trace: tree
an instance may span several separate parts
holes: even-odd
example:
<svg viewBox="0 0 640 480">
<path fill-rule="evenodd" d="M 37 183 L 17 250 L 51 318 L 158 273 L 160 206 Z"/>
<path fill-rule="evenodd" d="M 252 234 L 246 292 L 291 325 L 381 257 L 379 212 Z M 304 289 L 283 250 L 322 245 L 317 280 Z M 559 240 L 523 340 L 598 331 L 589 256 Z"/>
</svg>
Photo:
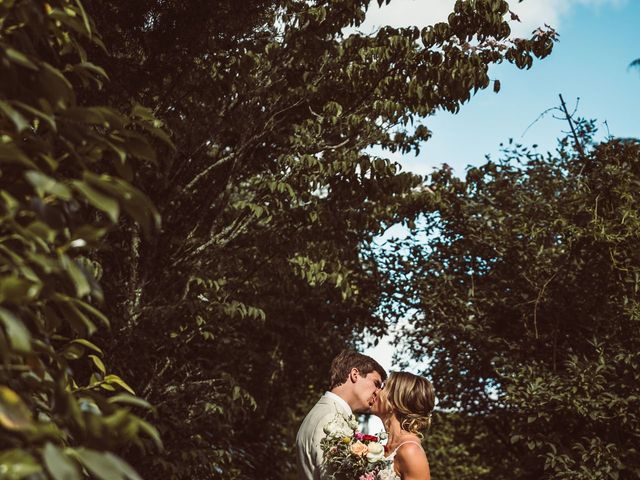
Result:
<svg viewBox="0 0 640 480">
<path fill-rule="evenodd" d="M 104 238 L 125 213 L 149 235 L 157 225 L 157 212 L 146 197 L 117 172 L 155 161 L 155 155 L 143 132 L 158 132 L 148 111 L 138 105 L 129 116 L 110 108 L 78 101 L 77 90 L 99 90 L 108 75 L 87 57 L 88 44 L 104 46 L 79 2 L 53 0 L 49 2 L 7 1 L 0 4 L 0 407 L 0 475 L 4 479 L 40 478 L 75 479 L 90 475 L 100 478 L 133 479 L 141 478 L 119 454 L 131 447 L 153 452 L 152 444 L 161 445 L 156 428 L 131 411 L 142 412 L 151 408 L 104 359 L 103 350 L 90 338 L 99 329 L 107 330 L 111 321 L 95 306 L 103 301 L 99 265 L 93 259 L 95 252 L 104 246 Z"/>
<path fill-rule="evenodd" d="M 540 30 L 530 39 L 507 42 L 506 1 L 459 2 L 448 23 L 423 28 L 385 29 L 372 36 L 342 34 L 344 28 L 362 23 L 369 1 L 251 1 L 238 10 L 236 1 L 145 2 L 86 2 L 109 48 L 109 55 L 94 52 L 113 80 L 101 94 L 111 104 L 126 109 L 132 100 L 155 106 L 154 113 L 171 129 L 176 153 L 159 145 L 160 166 L 135 173 L 134 184 L 151 197 L 163 217 L 163 232 L 147 241 L 141 238 L 137 227 L 127 226 L 110 236 L 111 249 L 100 260 L 110 284 L 105 289 L 116 334 L 103 337 L 108 357 L 159 410 L 158 424 L 167 447 L 165 457 L 131 459 L 150 475 L 177 478 L 268 476 L 281 479 L 292 467 L 292 436 L 305 404 L 322 386 L 330 358 L 368 329 L 384 331 L 385 321 L 376 314 L 380 291 L 377 267 L 367 244 L 391 223 L 412 218 L 427 193 L 418 189 L 420 178 L 403 172 L 392 162 L 369 152 L 374 144 L 392 151 L 414 152 L 430 134 L 422 121 L 439 108 L 456 112 L 475 90 L 489 86 L 488 65 L 505 60 L 524 68 L 551 51 L 554 33 Z"/>
<path fill-rule="evenodd" d="M 406 244 L 396 261 L 406 265 L 392 274 L 396 286 L 402 283 L 412 321 L 402 341 L 413 358 L 432 358 L 427 371 L 434 380 L 442 407 L 457 412 L 452 419 L 443 414 L 444 425 L 460 438 L 472 430 L 467 467 L 485 470 L 475 478 L 563 479 L 636 478 L 640 470 L 640 457 L 634 447 L 640 435 L 637 386 L 640 376 L 638 350 L 640 339 L 637 292 L 640 266 L 636 249 L 640 228 L 637 205 L 640 168 L 640 144 L 634 140 L 613 139 L 597 145 L 592 142 L 593 123 L 581 121 L 574 138 L 561 140 L 558 151 L 545 157 L 523 146 L 509 145 L 503 160 L 468 169 L 465 179 L 457 178 L 446 168 L 432 174 L 428 185 L 436 194 L 417 231 L 427 241 Z M 468 420 L 460 425 L 457 414 Z M 448 469 L 445 457 L 439 465 Z"/>
</svg>

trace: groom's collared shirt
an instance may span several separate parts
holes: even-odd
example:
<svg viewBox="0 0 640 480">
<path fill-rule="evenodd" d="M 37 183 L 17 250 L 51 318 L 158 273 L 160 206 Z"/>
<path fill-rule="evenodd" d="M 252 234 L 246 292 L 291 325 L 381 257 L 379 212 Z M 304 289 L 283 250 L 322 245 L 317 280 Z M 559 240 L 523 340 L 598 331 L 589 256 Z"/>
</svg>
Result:
<svg viewBox="0 0 640 480">
<path fill-rule="evenodd" d="M 328 391 L 324 393 L 323 397 L 329 397 L 327 398 L 334 400 L 337 405 L 341 406 L 342 413 L 347 414 L 345 415 L 350 415 L 352 414 L 352 410 L 351 408 L 345 400 L 338 395 L 333 393 L 333 392 Z"/>
<path fill-rule="evenodd" d="M 296 442 L 296 456 L 299 478 L 301 480 L 323 480 L 322 466 L 323 456 L 320 444 L 321 439 L 325 437 L 324 428 L 338 413 L 348 416 L 352 414 L 352 410 L 346 401 L 339 396 L 331 392 L 326 392 L 307 415 L 303 421 L 297 433 Z"/>
</svg>

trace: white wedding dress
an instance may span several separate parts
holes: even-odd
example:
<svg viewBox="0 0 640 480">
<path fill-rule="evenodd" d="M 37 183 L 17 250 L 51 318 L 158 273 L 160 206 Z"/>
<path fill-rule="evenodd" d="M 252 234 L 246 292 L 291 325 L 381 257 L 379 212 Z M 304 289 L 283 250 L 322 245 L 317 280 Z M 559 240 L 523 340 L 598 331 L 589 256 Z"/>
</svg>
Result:
<svg viewBox="0 0 640 480">
<path fill-rule="evenodd" d="M 417 441 L 409 440 L 404 442 L 403 442 L 396 447 L 392 453 L 385 457 L 386 464 L 385 468 L 378 472 L 377 476 L 377 480 L 401 480 L 401 478 L 396 472 L 394 468 L 394 459 L 397 452 L 400 447 L 405 444 L 410 443 L 414 443 L 420 445 Z"/>
</svg>

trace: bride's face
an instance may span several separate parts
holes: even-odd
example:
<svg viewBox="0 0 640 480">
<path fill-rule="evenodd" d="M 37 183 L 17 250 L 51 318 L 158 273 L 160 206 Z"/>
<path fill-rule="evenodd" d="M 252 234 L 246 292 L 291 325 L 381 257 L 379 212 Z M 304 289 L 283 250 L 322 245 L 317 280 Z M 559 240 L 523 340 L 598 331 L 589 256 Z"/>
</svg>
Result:
<svg viewBox="0 0 640 480">
<path fill-rule="evenodd" d="M 391 412 L 391 407 L 388 401 L 388 396 L 386 391 L 383 388 L 379 393 L 376 400 L 371 408 L 371 413 L 379 417 L 383 417 L 388 416 Z"/>
</svg>

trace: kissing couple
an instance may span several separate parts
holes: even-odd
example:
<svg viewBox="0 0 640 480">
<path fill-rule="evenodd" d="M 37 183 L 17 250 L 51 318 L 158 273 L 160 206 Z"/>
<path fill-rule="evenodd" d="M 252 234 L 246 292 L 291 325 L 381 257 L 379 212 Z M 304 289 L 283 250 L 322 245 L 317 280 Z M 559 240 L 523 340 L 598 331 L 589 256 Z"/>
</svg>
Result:
<svg viewBox="0 0 640 480">
<path fill-rule="evenodd" d="M 351 350 L 345 350 L 332 360 L 330 387 L 305 417 L 297 433 L 296 442 L 297 467 L 300 480 L 326 480 L 330 477 L 324 469 L 321 442 L 326 435 L 324 429 L 338 413 L 346 418 L 355 413 L 372 413 L 382 420 L 388 436 L 384 466 L 375 478 L 387 480 L 430 480 L 428 459 L 421 443 L 422 431 L 429 427 L 435 402 L 435 396 L 432 384 L 426 378 L 406 372 L 392 372 L 389 376 L 377 361 L 370 357 Z"/>
</svg>

